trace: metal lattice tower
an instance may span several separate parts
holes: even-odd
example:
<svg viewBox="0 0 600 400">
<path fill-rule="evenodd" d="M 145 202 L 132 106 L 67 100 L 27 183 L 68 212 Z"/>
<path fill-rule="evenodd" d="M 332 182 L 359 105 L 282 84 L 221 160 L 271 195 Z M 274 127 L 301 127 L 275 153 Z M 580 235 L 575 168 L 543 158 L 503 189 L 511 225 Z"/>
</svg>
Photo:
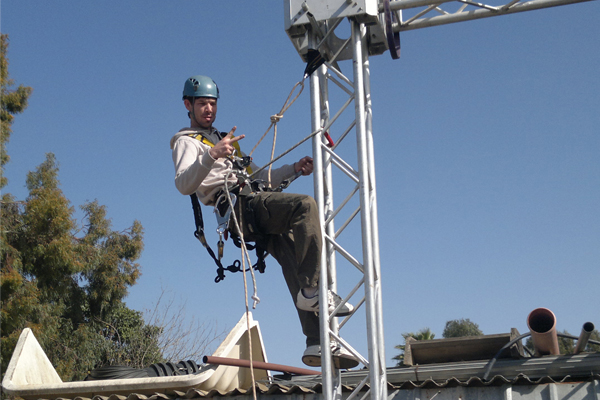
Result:
<svg viewBox="0 0 600 400">
<path fill-rule="evenodd" d="M 330 342 L 335 341 L 355 355 L 369 371 L 365 380 L 358 385 L 348 399 L 369 397 L 374 400 L 387 400 L 387 386 L 382 313 L 381 273 L 380 268 L 375 163 L 373 145 L 369 57 L 389 51 L 394 60 L 400 57 L 399 33 L 403 31 L 581 2 L 590 0 L 535 0 L 531 1 L 511 0 L 507 4 L 493 5 L 466 0 L 285 0 L 285 29 L 303 61 L 310 62 L 316 50 L 325 61 L 310 77 L 311 107 L 311 128 L 313 132 L 314 189 L 325 237 L 322 265 L 319 290 L 323 294 L 328 289 L 337 290 L 338 257 L 340 266 L 358 271 L 357 280 L 348 294 L 340 293 L 345 300 L 352 298 L 353 305 L 365 309 L 368 355 L 361 355 L 343 337 L 343 329 L 351 315 L 342 321 L 328 316 L 325 302 L 320 303 L 323 395 L 326 400 L 341 399 L 341 386 L 340 373 L 332 364 Z M 361 248 L 344 247 L 342 237 L 358 229 L 354 236 L 361 238 Z M 348 39 L 340 39 L 334 32 L 345 19 L 349 21 L 350 33 Z M 352 59 L 352 76 L 348 77 L 340 71 L 337 62 Z M 336 109 L 332 105 L 330 90 L 340 90 L 342 100 Z M 337 191 L 342 186 L 341 202 L 334 202 L 334 186 Z M 349 153 L 347 143 L 352 140 L 352 131 L 356 141 Z M 357 397 L 366 384 L 370 387 L 366 394 Z M 412 15 L 403 21 L 403 9 Z M 335 136 L 337 142 L 332 146 L 329 136 Z M 352 113 L 352 103 L 354 113 L 349 120 L 342 117 Z M 339 220 L 344 221 L 336 228 L 335 222 Z M 454 12 L 447 11 L 454 6 Z"/>
</svg>

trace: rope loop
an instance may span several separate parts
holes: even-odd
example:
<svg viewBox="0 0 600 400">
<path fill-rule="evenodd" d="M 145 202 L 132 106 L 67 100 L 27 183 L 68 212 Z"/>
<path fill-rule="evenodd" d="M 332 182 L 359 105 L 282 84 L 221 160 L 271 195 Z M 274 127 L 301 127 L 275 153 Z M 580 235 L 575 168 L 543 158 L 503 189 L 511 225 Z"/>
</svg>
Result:
<svg viewBox="0 0 600 400">
<path fill-rule="evenodd" d="M 270 118 L 271 123 L 274 124 L 278 123 L 283 117 L 283 115 L 281 114 L 275 114 L 277 115 L 272 115 Z"/>
<path fill-rule="evenodd" d="M 273 126 L 277 127 L 276 126 L 277 122 L 279 122 L 285 113 L 298 98 L 302 92 L 304 88 L 304 79 L 296 83 L 291 90 L 279 113 L 271 116 L 270 119 L 271 123 L 269 127 L 256 144 L 252 149 L 248 155 L 251 156 L 254 152 L 258 146 L 266 136 Z M 300 88 L 297 94 L 292 98 L 294 93 L 299 86 Z"/>
</svg>

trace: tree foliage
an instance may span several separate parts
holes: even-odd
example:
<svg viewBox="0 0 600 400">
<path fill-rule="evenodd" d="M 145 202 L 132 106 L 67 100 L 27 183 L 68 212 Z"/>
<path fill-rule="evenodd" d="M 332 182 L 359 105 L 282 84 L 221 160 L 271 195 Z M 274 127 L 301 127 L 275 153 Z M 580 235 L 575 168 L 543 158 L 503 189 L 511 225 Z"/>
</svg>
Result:
<svg viewBox="0 0 600 400">
<path fill-rule="evenodd" d="M 422 329 L 416 333 L 403 333 L 402 335 L 404 339 L 405 343 L 402 345 L 396 345 L 394 348 L 401 351 L 401 353 L 393 357 L 393 360 L 397 360 L 397 366 L 402 366 L 404 359 L 404 354 L 406 346 L 406 342 L 407 338 L 411 337 L 417 340 L 431 340 L 435 338 L 435 334 L 427 327 Z"/>
<path fill-rule="evenodd" d="M 4 175 L 4 166 L 10 159 L 6 151 L 6 146 L 10 138 L 11 130 L 11 126 L 15 114 L 21 113 L 27 106 L 27 101 L 32 91 L 32 88 L 21 85 L 15 89 L 11 89 L 14 83 L 9 77 L 8 68 L 8 60 L 6 56 L 8 45 L 8 35 L 1 33 L 0 40 L 0 50 L 1 54 L 0 67 L 1 100 L 0 121 L 0 189 L 6 186 L 7 180 Z"/>
<path fill-rule="evenodd" d="M 100 206 L 97 201 L 87 203 L 81 207 L 84 214 L 84 225 L 78 227 L 73 217 L 75 211 L 59 187 L 58 168 L 54 155 L 48 154 L 45 161 L 27 176 L 28 197 L 24 202 L 2 201 L 2 363 L 5 368 L 22 328 L 29 326 L 64 380 L 82 379 L 88 371 L 96 366 L 117 364 L 141 367 L 163 360 L 158 343 L 162 328 L 145 324 L 142 314 L 127 308 L 123 300 L 140 275 L 140 266 L 136 262 L 143 248 L 143 228 L 136 220 L 131 227 L 121 232 L 113 231 L 104 206 Z"/>
<path fill-rule="evenodd" d="M 26 184 L 29 194 L 24 201 L 16 201 L 10 193 L 3 194 L 1 203 L 0 256 L 1 300 L 0 319 L 0 363 L 4 374 L 21 332 L 24 328 L 30 327 L 63 381 L 83 379 L 89 370 L 97 366 L 118 364 L 141 367 L 164 360 L 158 342 L 163 328 L 145 323 L 142 313 L 126 308 L 124 300 L 129 288 L 135 284 L 140 275 L 140 265 L 135 261 L 140 257 L 143 247 L 143 228 L 137 220 L 125 231 L 113 231 L 105 208 L 96 201 L 86 203 L 81 208 L 83 215 L 83 225 L 79 227 L 74 218 L 75 210 L 59 187 L 58 164 L 53 154 L 47 154 L 45 161 L 27 176 Z M 6 55 L 8 39 L 5 34 L 1 36 L 2 143 L 2 186 L 7 185 L 3 167 L 9 159 L 6 150 L 14 115 L 25 109 L 32 88 L 20 86 L 15 90 L 9 89 L 14 83 L 9 79 Z"/>
<path fill-rule="evenodd" d="M 447 321 L 442 335 L 445 338 L 461 337 L 474 336 L 482 336 L 483 332 L 479 328 L 478 324 L 471 321 L 467 318 L 468 319 L 451 320 Z"/>
</svg>

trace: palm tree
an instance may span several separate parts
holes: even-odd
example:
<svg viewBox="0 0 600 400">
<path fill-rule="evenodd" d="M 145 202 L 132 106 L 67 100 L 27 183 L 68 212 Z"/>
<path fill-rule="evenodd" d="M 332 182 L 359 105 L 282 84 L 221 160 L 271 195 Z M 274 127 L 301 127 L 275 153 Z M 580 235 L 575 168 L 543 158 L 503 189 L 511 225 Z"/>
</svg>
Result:
<svg viewBox="0 0 600 400">
<path fill-rule="evenodd" d="M 401 353 L 393 357 L 393 360 L 397 360 L 396 366 L 400 366 L 403 364 L 405 347 L 406 343 L 407 338 L 411 337 L 417 340 L 431 340 L 435 338 L 435 334 L 431 332 L 430 328 L 427 327 L 422 329 L 416 333 L 403 333 L 402 335 L 405 341 L 405 344 L 401 345 L 396 345 L 395 348 L 401 351 Z"/>
</svg>

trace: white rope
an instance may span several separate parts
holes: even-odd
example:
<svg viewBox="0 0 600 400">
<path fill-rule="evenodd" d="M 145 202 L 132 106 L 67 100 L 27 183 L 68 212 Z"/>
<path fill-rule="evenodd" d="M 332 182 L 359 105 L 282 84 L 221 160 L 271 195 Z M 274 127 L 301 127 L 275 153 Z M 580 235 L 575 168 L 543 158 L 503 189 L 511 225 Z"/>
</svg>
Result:
<svg viewBox="0 0 600 400">
<path fill-rule="evenodd" d="M 304 82 L 305 78 L 295 84 L 289 94 L 279 113 L 275 114 L 270 117 L 271 124 L 266 131 L 258 141 L 249 154 L 251 156 L 273 126 L 274 132 L 271 153 L 271 157 L 268 172 L 268 186 L 271 187 L 271 172 L 274 155 L 277 136 L 277 123 L 282 119 L 284 114 L 291 106 L 301 94 L 304 88 Z M 300 89 L 296 95 L 293 99 L 291 99 L 294 92 L 299 85 Z"/>
<path fill-rule="evenodd" d="M 252 343 L 250 321 L 250 314 L 248 298 L 248 290 L 246 272 L 246 260 L 248 263 L 252 278 L 254 292 L 252 296 L 253 302 L 253 310 L 260 301 L 260 299 L 257 294 L 257 286 L 254 273 L 242 231 L 238 222 L 233 203 L 232 203 L 228 186 L 228 179 L 234 171 L 230 171 L 225 178 L 225 190 L 230 209 L 232 210 L 232 216 L 236 231 L 239 235 L 241 244 L 240 246 L 241 250 L 242 266 L 244 289 L 244 293 L 246 316 L 250 369 L 251 380 L 252 382 L 253 400 L 257 400 L 256 386 L 256 382 L 254 373 L 253 362 Z"/>
<path fill-rule="evenodd" d="M 316 135 L 322 132 L 322 128 L 320 128 L 313 132 L 280 155 L 277 157 L 273 159 L 268 163 L 262 167 L 253 172 L 250 176 L 251 177 L 255 176 L 257 173 L 272 165 L 274 163 L 292 151 L 298 147 L 302 144 Z"/>
<path fill-rule="evenodd" d="M 273 115 L 270 117 L 271 123 L 269 127 L 263 135 L 258 141 L 249 154 L 250 157 L 261 142 L 268 133 L 273 126 L 283 118 L 283 115 L 296 100 L 302 92 L 304 88 L 304 78 L 295 84 L 289 94 L 282 108 L 278 114 Z M 290 99 L 294 91 L 300 85 L 300 89 L 297 95 L 296 95 L 290 103 Z"/>
</svg>

